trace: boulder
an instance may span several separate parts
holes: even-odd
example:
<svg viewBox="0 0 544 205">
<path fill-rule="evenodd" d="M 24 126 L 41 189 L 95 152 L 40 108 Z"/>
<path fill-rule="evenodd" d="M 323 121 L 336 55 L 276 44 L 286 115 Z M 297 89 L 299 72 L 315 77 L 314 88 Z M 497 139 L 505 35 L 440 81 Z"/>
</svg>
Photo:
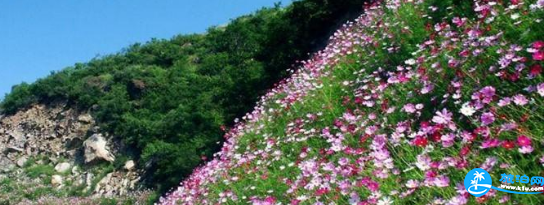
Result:
<svg viewBox="0 0 544 205">
<path fill-rule="evenodd" d="M 84 145 L 85 163 L 88 163 L 96 160 L 99 159 L 105 160 L 109 162 L 113 162 L 115 159 L 114 155 L 110 153 L 108 146 L 107 147 L 107 142 L 101 134 L 95 134 L 90 137 L 83 143 Z"/>
<path fill-rule="evenodd" d="M 78 121 L 84 123 L 92 123 L 93 121 L 93 119 L 91 115 L 89 114 L 83 114 L 78 117 Z"/>
<path fill-rule="evenodd" d="M 62 176 L 58 175 L 53 175 L 51 180 L 51 184 L 54 186 L 61 186 L 63 184 L 63 180 Z"/>
<path fill-rule="evenodd" d="M 80 171 L 78 166 L 74 166 L 71 171 L 72 173 L 72 175 L 76 175 L 76 176 L 80 174 Z"/>
<path fill-rule="evenodd" d="M 135 167 L 135 162 L 132 160 L 130 160 L 126 162 L 124 166 L 125 169 L 130 171 L 131 169 L 132 171 Z"/>
<path fill-rule="evenodd" d="M 62 163 L 60 163 L 55 166 L 55 170 L 60 173 L 64 173 L 70 170 L 72 166 L 71 165 L 70 163 L 64 162 Z"/>
<path fill-rule="evenodd" d="M 23 156 L 24 157 L 19 158 L 16 163 L 18 167 L 23 167 L 26 163 L 28 160 L 27 158 Z"/>
</svg>

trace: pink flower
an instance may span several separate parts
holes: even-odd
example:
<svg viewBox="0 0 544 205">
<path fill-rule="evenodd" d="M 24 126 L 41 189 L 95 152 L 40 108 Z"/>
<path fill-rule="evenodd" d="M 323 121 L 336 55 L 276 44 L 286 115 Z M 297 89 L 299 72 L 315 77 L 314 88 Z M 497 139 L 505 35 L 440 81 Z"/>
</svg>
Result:
<svg viewBox="0 0 544 205">
<path fill-rule="evenodd" d="M 544 51 L 539 51 L 534 53 L 533 54 L 533 59 L 539 61 L 540 61 L 544 60 Z"/>
<path fill-rule="evenodd" d="M 441 111 L 437 111 L 435 116 L 433 117 L 432 121 L 438 124 L 448 124 L 451 122 L 453 114 L 446 109 L 445 108 Z"/>
<path fill-rule="evenodd" d="M 434 185 L 438 187 L 448 187 L 449 185 L 450 180 L 447 176 L 441 175 L 443 176 L 436 177 L 434 181 Z"/>
<path fill-rule="evenodd" d="M 534 150 L 535 149 L 531 146 L 524 146 L 519 148 L 518 147 L 518 151 L 523 154 L 528 154 L 533 152 Z"/>
<path fill-rule="evenodd" d="M 405 112 L 410 113 L 415 113 L 416 111 L 416 109 L 414 105 L 410 103 L 405 105 L 404 106 L 403 108 Z"/>
<path fill-rule="evenodd" d="M 507 97 L 504 98 L 499 100 L 498 105 L 498 106 L 503 107 L 511 104 L 511 98 Z"/>
<path fill-rule="evenodd" d="M 493 113 L 487 112 L 485 113 L 483 113 L 481 117 L 481 121 L 483 126 L 486 126 L 493 123 L 495 121 L 495 117 L 494 117 Z"/>
<path fill-rule="evenodd" d="M 419 187 L 419 182 L 415 180 L 411 179 L 412 180 L 408 180 L 406 184 L 406 187 L 411 189 L 415 189 L 415 188 Z"/>
<path fill-rule="evenodd" d="M 524 135 L 520 135 L 519 137 L 518 135 L 517 141 L 518 145 L 523 147 L 524 146 L 529 146 L 533 143 L 531 143 L 531 139 L 528 137 Z"/>
<path fill-rule="evenodd" d="M 522 94 L 518 94 L 513 97 L 513 101 L 516 105 L 520 105 L 522 106 L 527 104 L 528 103 L 528 99 L 523 95 Z"/>
<path fill-rule="evenodd" d="M 540 83 L 542 84 L 537 85 L 537 91 L 540 96 L 544 97 L 544 83 Z"/>
<path fill-rule="evenodd" d="M 481 147 L 482 149 L 491 148 L 499 146 L 500 142 L 498 139 L 492 138 L 494 139 L 490 139 L 483 141 Z"/>
<path fill-rule="evenodd" d="M 450 133 L 449 134 L 443 135 L 441 137 L 442 142 L 442 146 L 446 148 L 449 147 L 453 146 L 455 137 L 455 135 Z"/>
</svg>

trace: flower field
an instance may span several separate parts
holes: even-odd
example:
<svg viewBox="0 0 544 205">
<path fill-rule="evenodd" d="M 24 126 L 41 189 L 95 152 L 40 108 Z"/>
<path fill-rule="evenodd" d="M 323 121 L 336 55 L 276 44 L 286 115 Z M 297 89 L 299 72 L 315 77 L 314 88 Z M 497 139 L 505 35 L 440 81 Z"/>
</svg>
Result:
<svg viewBox="0 0 544 205">
<path fill-rule="evenodd" d="M 329 45 L 301 67 L 290 71 L 293 74 L 263 96 L 253 112 L 249 113 L 226 133 L 224 146 L 212 161 L 198 168 L 176 189 L 160 200 L 160 204 L 254 204 L 261 205 L 284 204 L 491 204 L 544 204 L 544 194 L 522 195 L 491 191 L 483 197 L 476 198 L 467 193 L 462 181 L 469 170 L 480 167 L 490 172 L 496 185 L 502 173 L 511 173 L 515 175 L 544 176 L 544 77 L 542 71 L 544 58 L 544 0 L 481 0 L 469 1 L 441 0 L 385 0 L 364 5 L 365 14 L 346 24 L 331 37 Z"/>
</svg>

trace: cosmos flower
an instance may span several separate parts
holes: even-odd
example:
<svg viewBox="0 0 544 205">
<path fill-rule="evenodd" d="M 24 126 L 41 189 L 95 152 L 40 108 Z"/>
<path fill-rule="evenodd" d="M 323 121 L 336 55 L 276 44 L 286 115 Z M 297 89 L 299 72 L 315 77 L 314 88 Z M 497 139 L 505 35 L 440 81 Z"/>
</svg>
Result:
<svg viewBox="0 0 544 205">
<path fill-rule="evenodd" d="M 519 148 L 518 147 L 518 151 L 523 154 L 528 154 L 533 152 L 534 150 L 532 146 L 523 146 Z"/>
<path fill-rule="evenodd" d="M 434 117 L 433 117 L 432 121 L 438 124 L 447 124 L 451 123 L 452 117 L 454 115 L 445 108 L 441 111 L 438 111 L 436 112 Z"/>
<path fill-rule="evenodd" d="M 404 105 L 403 110 L 408 113 L 414 113 L 416 112 L 416 108 L 413 104 L 409 103 L 409 104 Z"/>
<path fill-rule="evenodd" d="M 534 53 L 533 54 L 533 59 L 537 61 L 541 61 L 544 60 L 544 51 L 539 51 Z"/>
<path fill-rule="evenodd" d="M 532 47 L 535 49 L 540 49 L 544 48 L 544 41 L 537 41 L 535 42 L 534 42 Z"/>
<path fill-rule="evenodd" d="M 463 115 L 468 116 L 472 116 L 476 111 L 474 107 L 472 106 L 471 106 L 468 102 L 463 104 L 461 109 L 460 111 Z"/>
<path fill-rule="evenodd" d="M 521 136 L 518 136 L 517 140 L 517 144 L 520 146 L 529 146 L 533 143 L 531 143 L 531 139 L 528 137 L 524 135 L 519 135 Z"/>
<path fill-rule="evenodd" d="M 503 107 L 511 104 L 511 98 L 507 97 L 500 99 L 498 103 L 498 106 Z"/>
<path fill-rule="evenodd" d="M 411 179 L 407 181 L 405 185 L 407 188 L 414 189 L 418 187 L 419 187 L 419 182 L 416 180 Z"/>
<path fill-rule="evenodd" d="M 499 146 L 500 142 L 498 139 L 492 138 L 494 139 L 490 139 L 483 141 L 481 147 L 482 149 L 491 148 Z"/>
<path fill-rule="evenodd" d="M 481 117 L 481 122 L 483 126 L 486 126 L 493 123 L 495 121 L 495 117 L 493 113 L 489 112 L 485 112 L 487 113 L 483 113 Z"/>
<path fill-rule="evenodd" d="M 515 145 L 512 141 L 510 141 L 506 140 L 508 141 L 503 141 L 501 144 L 502 147 L 508 150 L 512 149 L 516 146 Z"/>
<path fill-rule="evenodd" d="M 523 95 L 522 94 L 518 94 L 513 97 L 513 101 L 516 105 L 520 105 L 521 106 L 525 105 L 529 102 L 527 98 Z"/>
<path fill-rule="evenodd" d="M 540 96 L 544 97 L 544 83 L 540 83 L 542 84 L 537 85 L 537 92 Z"/>
<path fill-rule="evenodd" d="M 389 205 L 393 204 L 393 200 L 389 197 L 385 197 L 381 198 L 378 202 L 377 205 Z"/>
<path fill-rule="evenodd" d="M 439 176 L 434 179 L 434 185 L 438 187 L 448 187 L 449 185 L 450 180 L 447 176 L 443 175 L 441 176 Z"/>
</svg>

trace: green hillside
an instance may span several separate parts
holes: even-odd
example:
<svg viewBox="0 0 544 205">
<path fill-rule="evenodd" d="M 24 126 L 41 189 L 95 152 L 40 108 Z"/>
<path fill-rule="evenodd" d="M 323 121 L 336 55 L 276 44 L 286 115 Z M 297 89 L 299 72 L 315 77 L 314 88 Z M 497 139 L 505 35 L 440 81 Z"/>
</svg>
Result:
<svg viewBox="0 0 544 205">
<path fill-rule="evenodd" d="M 147 172 L 146 181 L 149 185 L 165 190 L 175 185 L 205 158 L 211 158 L 211 154 L 219 150 L 224 132 L 221 127 L 228 127 L 233 120 L 253 108 L 259 96 L 288 74 L 285 70 L 295 64 L 296 60 L 308 58 L 308 54 L 325 45 L 329 35 L 346 19 L 352 18 L 361 12 L 363 0 L 328 1 L 324 0 L 300 0 L 286 7 L 264 8 L 252 14 L 235 19 L 226 26 L 212 28 L 205 34 L 185 35 L 177 36 L 169 40 L 153 40 L 144 44 L 135 44 L 118 53 L 94 59 L 86 63 L 79 63 L 43 78 L 34 83 L 15 86 L 10 94 L 5 97 L 0 106 L 3 114 L 12 114 L 33 104 L 66 101 L 82 110 L 91 110 L 102 131 L 109 132 L 132 148 L 128 154 L 140 159 L 140 163 Z"/>
</svg>

